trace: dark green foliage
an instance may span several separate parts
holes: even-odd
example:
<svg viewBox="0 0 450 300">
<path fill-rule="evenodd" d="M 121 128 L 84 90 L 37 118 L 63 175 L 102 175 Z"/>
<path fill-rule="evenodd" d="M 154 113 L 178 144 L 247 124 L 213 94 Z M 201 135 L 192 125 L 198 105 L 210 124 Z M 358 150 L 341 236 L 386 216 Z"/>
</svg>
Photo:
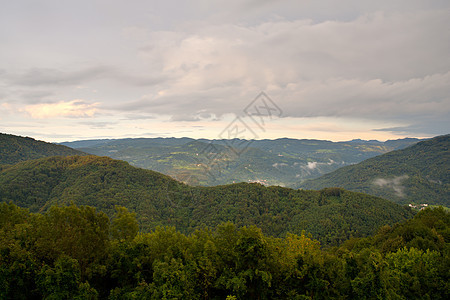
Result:
<svg viewBox="0 0 450 300">
<path fill-rule="evenodd" d="M 67 256 L 60 256 L 55 262 L 53 268 L 47 265 L 43 265 L 36 277 L 37 285 L 40 292 L 41 290 L 42 296 L 46 299 L 53 299 L 57 300 L 62 299 L 97 299 L 98 295 L 97 291 L 90 287 L 89 283 L 81 283 L 81 274 L 79 265 L 77 260 Z"/>
<path fill-rule="evenodd" d="M 448 232 L 450 221 L 450 214 L 441 207 L 433 209 L 426 209 L 418 213 L 414 218 L 393 226 L 382 226 L 379 230 L 373 237 L 359 240 L 357 245 L 352 241 L 348 241 L 341 246 L 345 247 L 357 248 L 361 245 L 365 247 L 370 244 L 378 249 L 383 253 L 394 252 L 405 247 L 408 248 L 414 248 L 425 251 L 427 250 L 444 251 L 448 251 L 447 247 L 450 240 L 450 236 Z"/>
<path fill-rule="evenodd" d="M 63 156 L 78 155 L 86 155 L 82 152 L 68 147 L 67 146 L 57 145 L 41 141 L 38 141 L 28 137 L 22 137 L 1 133 L 0 134 L 0 165 L 13 164 L 23 161 L 45 157 L 55 156 L 59 155 Z"/>
<path fill-rule="evenodd" d="M 310 189 L 320 189 L 333 186 L 377 196 L 403 204 L 413 203 L 418 204 L 423 203 L 450 206 L 450 135 L 444 135 L 429 140 L 423 141 L 404 149 L 390 152 L 364 161 L 358 164 L 344 167 L 319 178 L 303 182 L 300 187 Z"/>
<path fill-rule="evenodd" d="M 117 205 L 125 207 L 135 213 L 142 229 L 147 231 L 159 226 L 172 225 L 185 234 L 206 226 L 214 227 L 223 222 L 231 221 L 239 226 L 257 225 L 266 234 L 280 237 L 289 232 L 300 234 L 302 230 L 308 231 L 324 245 L 336 245 L 350 237 L 365 236 L 384 224 L 391 224 L 412 217 L 412 212 L 408 209 L 380 198 L 333 188 L 316 191 L 295 190 L 281 187 L 265 187 L 259 184 L 242 183 L 215 187 L 191 187 L 176 181 L 167 176 L 148 170 L 133 167 L 122 161 L 113 160 L 106 157 L 85 156 L 53 157 L 23 162 L 0 171 L 0 201 L 12 202 L 33 212 L 44 212 L 53 204 L 66 205 L 72 203 L 79 205 L 91 205 L 111 217 L 115 214 Z M 119 208 L 118 214 L 113 223 L 113 236 L 119 239 L 131 239 L 136 231 L 136 224 L 130 224 L 132 216 Z"/>
<path fill-rule="evenodd" d="M 87 206 L 76 207 L 72 205 L 67 207 L 52 206 L 43 218 L 38 218 L 38 227 L 35 232 L 36 241 L 35 246 L 43 261 L 54 261 L 62 255 L 68 255 L 78 261 L 83 276 L 88 266 L 93 263 L 98 259 L 104 258 L 107 252 L 108 241 L 109 237 L 109 218 L 103 213 L 96 212 L 95 208 Z"/>
<path fill-rule="evenodd" d="M 298 235 L 288 234 L 283 238 L 276 238 L 264 235 L 256 226 L 239 227 L 231 223 L 220 224 L 214 230 L 205 228 L 186 236 L 171 227 L 159 227 L 149 233 L 140 233 L 133 238 L 128 237 L 116 239 L 108 233 L 115 227 L 103 214 L 85 206 L 52 207 L 45 214 L 33 214 L 12 204 L 0 203 L 0 275 L 0 299 L 7 299 L 448 299 L 450 274 L 449 239 L 445 235 L 450 229 L 450 214 L 441 208 L 422 210 L 413 219 L 388 227 L 382 227 L 375 236 L 349 240 L 339 247 L 326 250 L 321 249 L 319 243 L 302 233 Z M 65 242 L 51 242 L 52 247 L 42 247 L 43 231 L 51 231 L 45 239 L 52 235 Z M 118 207 L 115 220 L 125 217 L 127 226 L 132 223 L 133 214 Z M 417 249 L 413 241 L 417 236 L 429 241 Z M 396 239 L 405 240 L 386 250 L 385 242 Z M 74 234 L 81 224 L 90 229 L 78 235 Z M 424 237 L 423 230 L 434 233 L 431 237 Z M 96 247 L 80 247 L 90 242 Z M 102 232 L 97 236 L 91 232 Z M 67 245 L 77 249 L 71 251 Z"/>
<path fill-rule="evenodd" d="M 413 216 L 409 209 L 379 198 L 338 188 L 325 188 L 319 191 L 309 191 L 242 183 L 215 187 L 190 187 L 159 173 L 132 167 L 126 163 L 105 157 L 83 156 L 63 157 L 59 156 L 23 162 L 13 166 L 3 166 L 0 170 L 0 299 L 291 299 L 449 299 L 450 277 L 450 213 L 442 208 L 426 209 Z M 378 228 L 376 235 L 363 238 L 354 238 L 371 234 Z"/>
<path fill-rule="evenodd" d="M 366 238 L 349 240 L 339 247 L 334 249 L 334 253 L 347 261 L 348 271 L 354 293 L 360 298 L 421 299 L 445 299 L 449 297 L 450 261 L 450 252 L 448 231 L 450 227 L 450 214 L 441 207 L 436 209 L 427 209 L 418 213 L 413 219 L 390 227 L 383 226 L 375 236 Z"/>
<path fill-rule="evenodd" d="M 136 235 L 138 233 L 139 227 L 138 223 L 136 219 L 136 213 L 131 213 L 124 207 L 116 206 L 116 213 L 112 220 L 111 229 L 111 233 L 112 237 L 118 240 L 132 240 Z"/>
<path fill-rule="evenodd" d="M 0 203 L 0 261 L 0 299 L 31 299 L 35 298 L 58 299 L 96 299 L 97 292 L 85 280 L 92 275 L 100 262 L 105 259 L 109 251 L 109 219 L 102 213 L 97 213 L 93 207 L 53 207 L 44 215 L 31 214 L 27 211 L 12 204 Z"/>
</svg>

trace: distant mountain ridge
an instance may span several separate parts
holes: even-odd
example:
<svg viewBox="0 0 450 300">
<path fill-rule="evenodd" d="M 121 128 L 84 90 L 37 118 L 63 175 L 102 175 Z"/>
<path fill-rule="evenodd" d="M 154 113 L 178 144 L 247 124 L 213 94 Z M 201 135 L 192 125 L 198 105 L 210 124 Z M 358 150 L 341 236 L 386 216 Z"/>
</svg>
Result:
<svg viewBox="0 0 450 300">
<path fill-rule="evenodd" d="M 58 145 L 41 141 L 39 141 L 29 137 L 23 137 L 2 133 L 0 133 L 0 165 L 9 164 L 14 164 L 23 161 L 45 157 L 61 155 L 61 156 L 80 155 L 87 155 L 81 151 L 73 149 L 63 145 Z"/>
<path fill-rule="evenodd" d="M 135 139 L 127 139 L 80 141 L 61 143 L 67 146 L 73 147 L 88 153 L 127 161 L 132 165 L 161 172 L 174 178 L 192 185 L 212 186 L 237 182 L 258 182 L 269 185 L 276 185 L 292 187 L 296 186 L 298 182 L 306 179 L 315 178 L 344 166 L 354 164 L 375 156 L 394 150 L 406 147 L 420 140 L 411 138 L 396 140 L 389 140 L 385 142 L 355 140 L 347 142 L 333 142 L 329 141 L 283 138 L 272 140 L 218 140 L 182 138 L 139 138 Z"/>
<path fill-rule="evenodd" d="M 307 191 L 278 187 L 265 187 L 259 184 L 242 183 L 223 186 L 207 187 L 191 187 L 159 173 L 134 167 L 123 161 L 114 160 L 108 157 L 86 156 L 74 156 L 64 157 L 58 156 L 22 162 L 0 170 L 0 201 L 14 203 L 19 206 L 28 208 L 33 212 L 42 212 L 53 205 L 66 205 L 71 204 L 93 206 L 111 216 L 114 212 L 114 205 L 122 205 L 135 212 L 143 230 L 149 230 L 162 225 L 172 225 L 182 232 L 191 233 L 196 229 L 207 226 L 212 228 L 223 222 L 230 221 L 240 226 L 249 225 L 258 225 L 265 233 L 275 236 L 282 236 L 288 232 L 299 233 L 304 229 L 326 245 L 338 244 L 352 236 L 366 236 L 382 225 L 394 223 L 412 217 L 412 213 L 409 209 L 380 198 L 338 189 L 325 189 L 321 191 Z"/>
<path fill-rule="evenodd" d="M 443 135 L 424 141 L 403 149 L 390 152 L 364 161 L 358 164 L 344 167 L 319 178 L 305 181 L 298 186 L 305 189 L 320 189 L 326 187 L 341 187 L 346 189 L 369 194 L 385 198 L 401 204 L 414 203 L 424 203 L 450 206 L 450 135 Z"/>
</svg>

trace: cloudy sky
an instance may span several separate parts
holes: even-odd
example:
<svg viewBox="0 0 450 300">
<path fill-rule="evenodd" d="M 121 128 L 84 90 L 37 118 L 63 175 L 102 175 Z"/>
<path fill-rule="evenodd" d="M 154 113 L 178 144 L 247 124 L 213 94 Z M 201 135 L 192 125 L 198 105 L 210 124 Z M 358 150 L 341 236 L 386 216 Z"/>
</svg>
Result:
<svg viewBox="0 0 450 300">
<path fill-rule="evenodd" d="M 450 1 L 386 0 L 300 0 L 296 1 L 268 0 L 187 1 L 175 0 L 155 1 L 83 0 L 71 1 L 49 0 L 0 1 L 0 132 L 29 136 L 48 141 L 64 141 L 95 138 L 146 137 L 176 137 L 213 138 L 224 137 L 225 129 L 234 128 L 244 137 L 265 138 L 293 137 L 326 139 L 336 141 L 356 138 L 385 140 L 406 137 L 429 137 L 450 132 Z M 245 113 L 245 107 L 262 108 L 263 101 L 273 108 L 273 114 L 254 119 Z M 269 98 L 256 98 L 262 90 Z M 240 124 L 234 127 L 237 116 Z"/>
</svg>

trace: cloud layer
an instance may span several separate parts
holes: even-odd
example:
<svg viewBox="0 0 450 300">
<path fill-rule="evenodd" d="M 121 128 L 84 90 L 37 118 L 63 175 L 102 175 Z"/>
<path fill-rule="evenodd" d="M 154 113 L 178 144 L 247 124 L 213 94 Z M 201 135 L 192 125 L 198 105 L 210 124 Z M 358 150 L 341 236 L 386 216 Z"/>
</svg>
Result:
<svg viewBox="0 0 450 300">
<path fill-rule="evenodd" d="M 97 107 L 98 103 L 91 104 L 87 103 L 83 100 L 73 100 L 65 102 L 61 101 L 57 103 L 49 103 L 30 105 L 25 106 L 25 110 L 32 118 L 41 119 L 51 118 L 58 117 L 93 117 L 97 110 L 96 105 Z"/>
<path fill-rule="evenodd" d="M 38 6 L 29 1 L 7 3 L 0 13 L 0 41 L 2 45 L 0 52 L 0 104 L 8 103 L 22 124 L 37 119 L 88 117 L 99 123 L 115 123 L 117 128 L 130 114 L 141 120 L 149 118 L 191 126 L 199 122 L 218 122 L 230 114 L 241 114 L 244 107 L 263 89 L 283 109 L 287 135 L 294 137 L 300 125 L 309 122 L 309 128 L 320 128 L 322 134 L 353 124 L 361 128 L 369 124 L 373 136 L 424 136 L 446 133 L 450 125 L 450 35 L 449 31 L 450 5 L 447 1 L 379 1 L 375 2 L 344 0 L 337 5 L 335 1 L 218 1 L 212 3 L 201 1 L 136 1 L 133 5 L 119 1 L 79 1 L 72 3 L 45 0 Z M 314 121 L 321 118 L 328 121 L 320 123 Z M 90 99 L 81 101 L 66 99 Z M 141 131 L 148 132 L 149 126 Z"/>
</svg>

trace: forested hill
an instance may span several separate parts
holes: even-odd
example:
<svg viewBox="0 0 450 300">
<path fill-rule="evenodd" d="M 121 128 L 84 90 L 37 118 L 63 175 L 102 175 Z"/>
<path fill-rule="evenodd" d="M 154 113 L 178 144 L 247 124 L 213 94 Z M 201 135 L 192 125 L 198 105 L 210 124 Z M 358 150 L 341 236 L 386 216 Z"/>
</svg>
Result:
<svg viewBox="0 0 450 300">
<path fill-rule="evenodd" d="M 412 203 L 423 203 L 450 206 L 450 135 L 445 135 L 421 142 L 404 149 L 390 152 L 367 160 L 355 165 L 347 166 L 316 179 L 303 182 L 299 187 L 307 189 L 320 189 L 333 186 L 382 197 L 401 204 Z"/>
<path fill-rule="evenodd" d="M 288 232 L 299 233 L 304 229 L 326 245 L 338 244 L 352 236 L 366 236 L 382 225 L 391 224 L 412 217 L 412 213 L 409 209 L 383 199 L 363 194 L 337 189 L 325 189 L 321 191 L 296 190 L 279 187 L 266 187 L 259 184 L 244 183 L 212 187 L 190 187 L 159 173 L 134 167 L 125 162 L 97 156 L 73 156 L 69 157 L 53 157 L 23 162 L 0 170 L 0 201 L 12 202 L 33 212 L 42 212 L 54 204 L 66 205 L 70 203 L 93 206 L 111 216 L 114 212 L 114 205 L 122 205 L 135 212 L 142 229 L 147 231 L 159 225 L 173 225 L 183 233 L 190 233 L 199 228 L 207 226 L 212 228 L 223 222 L 230 221 L 239 226 L 248 225 L 258 225 L 266 235 L 283 236 Z"/>
<path fill-rule="evenodd" d="M 232 139 L 212 140 L 202 139 L 196 140 L 189 138 L 129 138 L 113 140 L 91 140 L 62 143 L 67 146 L 95 155 L 104 156 L 127 161 L 134 166 L 149 169 L 163 173 L 191 185 L 212 186 L 237 182 L 258 182 L 269 185 L 279 185 L 289 187 L 296 186 L 301 180 L 315 178 L 344 166 L 354 164 L 375 156 L 394 150 L 403 148 L 418 142 L 420 140 L 411 138 L 395 140 L 389 140 L 385 142 L 373 141 L 355 140 L 344 142 L 334 142 L 323 140 L 297 139 L 283 138 L 272 140 L 254 140 Z"/>
<path fill-rule="evenodd" d="M 39 141 L 29 137 L 22 137 L 8 134 L 0 133 L 0 165 L 9 164 L 14 164 L 23 161 L 34 159 L 59 155 L 63 156 L 78 155 L 84 155 L 84 153 L 78 150 L 73 149 L 66 146 Z"/>
</svg>

